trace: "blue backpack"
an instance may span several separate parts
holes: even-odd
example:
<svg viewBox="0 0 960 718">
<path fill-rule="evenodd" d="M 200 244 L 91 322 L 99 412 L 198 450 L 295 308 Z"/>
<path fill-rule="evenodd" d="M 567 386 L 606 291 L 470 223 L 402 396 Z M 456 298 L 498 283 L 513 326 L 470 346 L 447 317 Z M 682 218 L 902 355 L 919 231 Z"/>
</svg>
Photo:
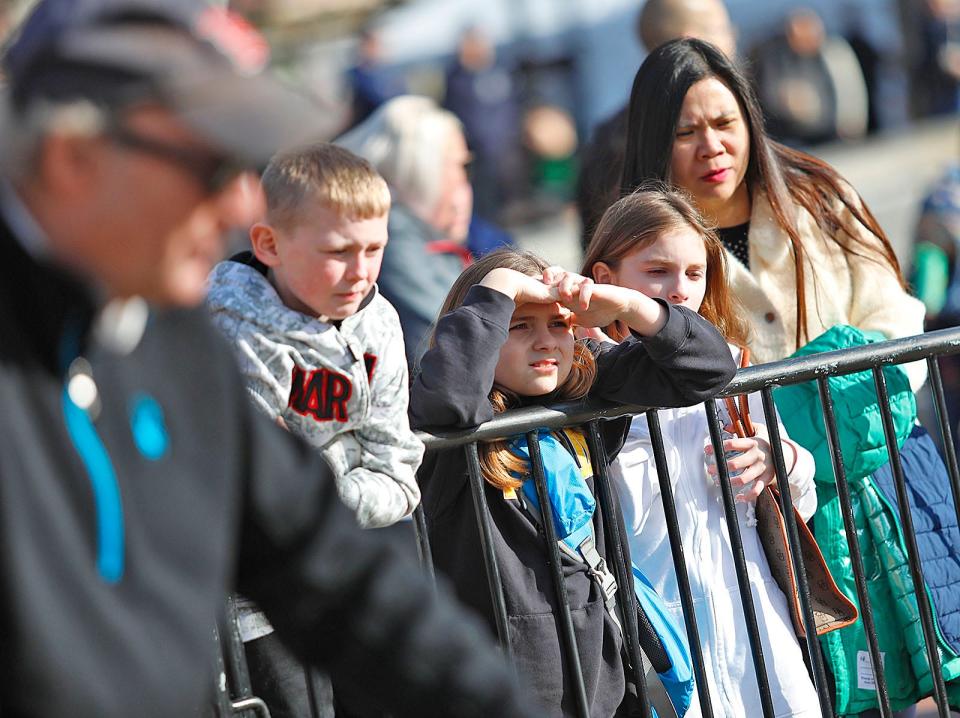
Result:
<svg viewBox="0 0 960 718">
<path fill-rule="evenodd" d="M 615 596 L 617 588 L 616 581 L 595 545 L 593 519 L 596 501 L 571 451 L 547 430 L 540 430 L 538 437 L 550 503 L 550 509 L 562 552 L 589 565 L 591 575 L 598 583 L 605 596 L 607 608 L 616 623 L 621 625 L 617 612 Z M 637 566 L 632 565 L 634 589 L 637 598 L 640 645 L 647 664 L 646 689 L 655 717 L 668 718 L 684 716 L 691 703 L 694 685 L 689 648 L 683 628 L 678 626 L 650 582 Z M 541 521 L 542 515 L 533 479 L 527 479 L 522 486 L 522 493 L 532 514 Z M 525 441 L 518 439 L 510 443 L 511 452 L 525 459 L 530 459 Z"/>
</svg>

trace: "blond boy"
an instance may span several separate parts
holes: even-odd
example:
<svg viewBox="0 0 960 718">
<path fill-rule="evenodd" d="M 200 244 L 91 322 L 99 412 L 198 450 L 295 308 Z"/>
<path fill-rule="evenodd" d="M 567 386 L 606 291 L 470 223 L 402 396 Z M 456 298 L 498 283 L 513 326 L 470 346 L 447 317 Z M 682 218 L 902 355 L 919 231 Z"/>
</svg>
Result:
<svg viewBox="0 0 960 718">
<path fill-rule="evenodd" d="M 336 472 L 340 496 L 364 527 L 387 526 L 409 515 L 420 500 L 415 474 L 424 447 L 410 430 L 407 417 L 408 378 L 400 325 L 395 310 L 378 292 L 376 284 L 386 241 L 390 195 L 386 183 L 365 160 L 331 144 L 318 144 L 273 157 L 261 180 L 267 204 L 266 218 L 249 229 L 252 250 L 217 265 L 210 276 L 208 304 L 216 324 L 235 347 L 251 398 L 260 409 L 321 449 Z"/>
<path fill-rule="evenodd" d="M 266 218 L 249 229 L 252 249 L 217 265 L 209 277 L 208 305 L 215 323 L 234 345 L 250 398 L 254 404 L 288 429 L 314 443 L 333 467 L 340 497 L 364 527 L 388 526 L 409 515 L 421 499 L 414 475 L 422 457 L 423 446 L 408 427 L 408 377 L 401 329 L 395 309 L 379 294 L 376 285 L 387 235 L 390 195 L 386 183 L 366 161 L 331 144 L 318 144 L 273 157 L 261 180 L 267 206 Z M 250 601 L 240 600 L 240 627 L 254 688 L 278 718 L 310 714 L 310 690 L 330 709 L 326 680 L 315 676 L 313 689 L 307 688 L 302 667 L 273 634 L 268 620 Z"/>
</svg>

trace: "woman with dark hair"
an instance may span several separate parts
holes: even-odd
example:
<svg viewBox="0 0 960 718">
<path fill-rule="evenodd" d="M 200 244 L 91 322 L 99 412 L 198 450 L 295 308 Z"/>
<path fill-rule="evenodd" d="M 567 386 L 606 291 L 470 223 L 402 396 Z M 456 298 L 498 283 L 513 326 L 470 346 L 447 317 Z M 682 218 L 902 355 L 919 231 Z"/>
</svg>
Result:
<svg viewBox="0 0 960 718">
<path fill-rule="evenodd" d="M 697 39 L 681 39 L 665 44 L 649 55 L 635 77 L 629 107 L 628 133 L 621 192 L 627 194 L 648 180 L 663 180 L 687 191 L 707 220 L 716 226 L 727 253 L 730 286 L 753 326 L 748 345 L 757 364 L 785 358 L 835 325 L 849 325 L 890 338 L 919 334 L 923 329 L 924 306 L 907 292 L 896 255 L 886 235 L 857 192 L 829 165 L 807 154 L 778 144 L 765 134 L 762 113 L 748 83 L 719 49 Z M 865 682 L 857 671 L 858 625 L 828 635 L 824 652 L 836 677 L 835 703 L 838 714 L 855 714 L 877 705 L 871 677 Z M 929 683 L 929 675 L 917 676 L 909 661 L 901 660 L 918 636 L 886 627 L 880 638 L 892 707 L 905 708 L 917 699 L 921 677 Z M 914 391 L 926 380 L 925 364 L 904 365 Z M 852 587 L 852 577 L 835 575 L 839 583 Z"/>
<path fill-rule="evenodd" d="M 648 56 L 635 77 L 629 107 L 628 135 L 621 190 L 624 195 L 651 178 L 669 182 L 688 191 L 707 220 L 716 225 L 721 238 L 732 259 L 729 263 L 731 288 L 746 308 L 755 328 L 750 348 L 757 363 L 782 359 L 835 324 L 848 324 L 892 338 L 922 333 L 924 306 L 908 294 L 892 244 L 858 194 L 831 166 L 805 153 L 781 145 L 766 136 L 761 111 L 749 85 L 724 54 L 710 44 L 694 39 L 680 39 L 663 45 Z M 926 379 L 923 362 L 905 366 L 915 391 Z"/>
</svg>

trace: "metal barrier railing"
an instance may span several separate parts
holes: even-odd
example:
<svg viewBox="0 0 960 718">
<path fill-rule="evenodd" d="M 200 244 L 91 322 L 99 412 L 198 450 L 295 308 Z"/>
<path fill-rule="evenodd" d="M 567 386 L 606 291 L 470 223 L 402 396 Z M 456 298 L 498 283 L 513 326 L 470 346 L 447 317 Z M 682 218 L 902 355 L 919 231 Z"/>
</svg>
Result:
<svg viewBox="0 0 960 718">
<path fill-rule="evenodd" d="M 910 573 L 918 603 L 927 658 L 933 679 L 933 693 L 941 718 L 949 718 L 946 688 L 942 676 L 933 612 L 928 600 L 882 366 L 926 360 L 955 511 L 960 524 L 960 475 L 937 357 L 960 352 L 960 327 L 915 336 L 741 369 L 717 399 L 760 391 L 771 448 L 791 555 L 797 578 L 804 625 L 815 626 L 773 402 L 772 388 L 816 380 L 859 606 L 873 668 L 881 716 L 892 718 L 889 693 L 882 670 L 875 670 L 882 662 L 866 581 L 828 378 L 868 370 L 873 374 L 905 537 Z M 465 453 L 498 636 L 508 660 L 511 654 L 503 589 L 491 538 L 491 519 L 477 452 L 477 443 L 520 434 L 527 434 L 533 477 L 542 506 L 546 498 L 546 484 L 534 430 L 585 426 L 591 456 L 598 503 L 607 531 L 608 563 L 613 566 L 619 587 L 633 587 L 621 540 L 622 519 L 615 506 L 597 422 L 626 415 L 646 414 L 692 660 L 702 716 L 715 716 L 707 687 L 706 672 L 678 524 L 657 408 L 583 401 L 509 411 L 474 429 L 437 435 L 420 434 L 429 451 L 462 447 Z M 775 716 L 729 476 L 724 461 L 717 462 L 724 511 L 764 716 Z M 543 523 L 546 558 L 561 605 L 561 642 L 579 716 L 588 716 L 587 699 L 560 566 L 560 557 L 553 522 Z M 624 633 L 644 716 L 651 715 L 642 680 L 645 670 L 638 640 L 636 600 L 632 590 L 617 591 L 622 616 L 626 617 Z M 816 630 L 806 630 L 810 672 L 824 717 L 833 715 L 832 700 Z M 419 507 L 414 517 L 421 559 L 432 574 L 427 527 L 428 518 Z M 705 402 L 711 441 L 717 456 L 722 456 L 716 399 Z M 233 701 L 232 712 L 249 706 L 236 704 L 251 699 L 247 685 L 222 688 Z M 243 657 L 242 648 L 232 640 L 221 643 L 229 665 Z M 235 677 L 244 680 L 243 670 L 234 670 Z M 239 649 L 239 657 L 228 655 Z"/>
</svg>

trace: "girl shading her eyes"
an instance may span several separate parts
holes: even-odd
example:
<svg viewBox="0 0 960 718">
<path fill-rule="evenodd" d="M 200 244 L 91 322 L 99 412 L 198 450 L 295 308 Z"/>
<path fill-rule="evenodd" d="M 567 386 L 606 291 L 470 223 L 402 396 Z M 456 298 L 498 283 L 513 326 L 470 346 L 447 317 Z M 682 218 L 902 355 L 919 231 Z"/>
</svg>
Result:
<svg viewBox="0 0 960 718">
<path fill-rule="evenodd" d="M 632 289 L 594 283 L 591 279 L 553 267 L 530 253 L 503 250 L 486 256 L 465 270 L 449 292 L 411 393 L 411 424 L 417 428 L 446 430 L 473 427 L 510 408 L 594 396 L 620 402 L 673 406 L 696 403 L 718 392 L 736 370 L 727 346 L 715 329 L 695 313 Z M 515 436 L 477 445 L 493 527 L 493 540 L 507 604 L 510 642 L 522 684 L 541 702 L 546 716 L 577 715 L 569 669 L 565 669 L 558 624 L 559 611 L 532 502 L 525 444 Z M 459 598 L 496 626 L 462 448 L 432 452 L 425 459 L 419 476 L 435 564 L 452 582 Z M 584 562 L 563 554 L 563 573 L 592 717 L 626 715 L 626 685 L 619 627 L 607 611 L 602 590 Z M 549 486 L 583 485 L 583 496 L 592 500 L 593 478 L 582 430 L 537 433 Z M 618 346 L 574 339 L 574 326 L 599 327 L 616 321 L 630 334 Z M 608 458 L 615 456 L 624 439 L 629 418 L 601 423 Z M 590 522 L 598 553 L 607 556 L 603 521 L 614 520 L 594 512 Z"/>
<path fill-rule="evenodd" d="M 722 506 L 704 406 L 660 410 L 659 416 L 707 673 L 711 704 L 716 715 L 741 716 L 763 714 Z M 600 221 L 590 245 L 582 272 L 596 280 L 634 289 L 702 314 L 719 327 L 737 358 L 750 333 L 727 289 L 723 248 L 689 202 L 681 195 L 657 188 L 627 195 L 611 207 Z M 754 421 L 757 437 L 725 439 L 724 450 L 740 454 L 726 462 L 738 504 L 738 519 L 757 615 L 776 716 L 821 716 L 816 692 L 804 669 L 801 651 L 791 622 L 786 597 L 774 581 L 752 517 L 753 501 L 775 478 L 765 426 Z M 637 416 L 611 474 L 619 493 L 634 562 L 646 573 L 679 622 L 683 619 L 647 418 Z M 791 493 L 800 513 L 808 520 L 816 508 L 812 456 L 788 438 L 781 427 Z M 753 417 L 762 416 L 758 394 L 749 398 Z M 623 334 L 615 325 L 610 333 L 618 340 Z"/>
</svg>

